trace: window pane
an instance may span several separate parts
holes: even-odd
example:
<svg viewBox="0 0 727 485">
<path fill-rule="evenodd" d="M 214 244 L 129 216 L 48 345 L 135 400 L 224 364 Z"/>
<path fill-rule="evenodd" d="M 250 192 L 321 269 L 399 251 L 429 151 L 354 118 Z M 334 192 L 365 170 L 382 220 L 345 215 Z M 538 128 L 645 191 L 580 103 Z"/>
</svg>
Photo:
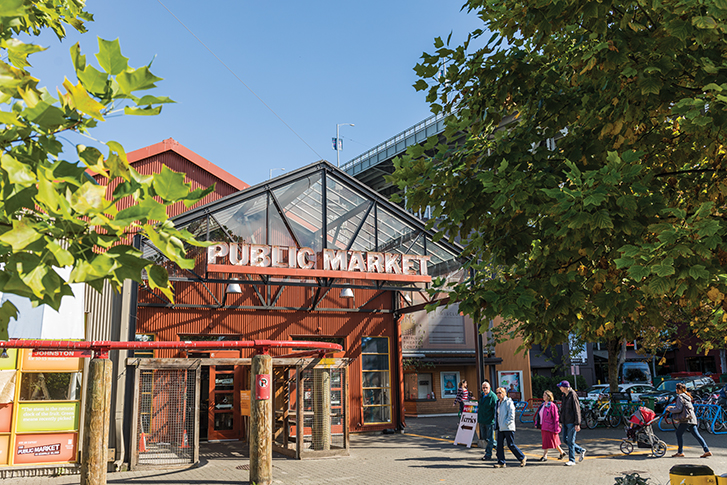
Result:
<svg viewBox="0 0 727 485">
<path fill-rule="evenodd" d="M 371 406 L 364 408 L 364 423 L 372 423 L 391 422 L 391 418 L 390 409 L 388 406 Z"/>
<path fill-rule="evenodd" d="M 81 379 L 81 373 L 24 373 L 21 380 L 20 400 L 75 400 L 80 399 Z"/>
<path fill-rule="evenodd" d="M 363 387 L 367 388 L 378 387 L 376 388 L 385 387 L 389 387 L 389 372 L 363 372 Z"/>
<path fill-rule="evenodd" d="M 363 355 L 362 359 L 363 365 L 363 369 L 368 370 L 388 370 L 389 366 L 388 365 L 388 355 Z"/>
<path fill-rule="evenodd" d="M 365 405 L 386 405 L 390 404 L 388 389 L 366 389 L 364 392 L 364 401 Z"/>
<path fill-rule="evenodd" d="M 388 339 L 385 337 L 362 337 L 362 353 L 375 353 L 388 354 Z"/>
</svg>

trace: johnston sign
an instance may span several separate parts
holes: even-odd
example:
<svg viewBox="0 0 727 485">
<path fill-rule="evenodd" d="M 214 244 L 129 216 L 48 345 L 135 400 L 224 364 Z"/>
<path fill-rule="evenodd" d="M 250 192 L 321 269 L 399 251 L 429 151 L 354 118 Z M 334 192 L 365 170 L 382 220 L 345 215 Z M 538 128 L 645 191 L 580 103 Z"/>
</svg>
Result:
<svg viewBox="0 0 727 485">
<path fill-rule="evenodd" d="M 284 246 L 218 242 L 208 247 L 208 272 L 217 272 L 247 274 L 260 274 L 280 276 L 320 277 L 415 282 L 430 282 L 431 278 L 426 269 L 431 256 L 393 253 L 369 252 L 349 250 L 325 249 L 318 253 L 308 247 Z"/>
</svg>

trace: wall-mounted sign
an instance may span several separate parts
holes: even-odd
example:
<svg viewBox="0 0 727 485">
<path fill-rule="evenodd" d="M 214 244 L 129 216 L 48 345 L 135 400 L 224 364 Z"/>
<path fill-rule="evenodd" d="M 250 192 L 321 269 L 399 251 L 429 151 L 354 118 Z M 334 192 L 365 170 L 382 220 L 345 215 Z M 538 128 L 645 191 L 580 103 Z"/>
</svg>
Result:
<svg viewBox="0 0 727 485">
<path fill-rule="evenodd" d="M 250 416 L 251 406 L 251 390 L 240 390 L 240 414 L 243 416 Z"/>
<path fill-rule="evenodd" d="M 37 356 L 32 349 L 22 349 L 22 353 L 21 366 L 22 370 L 63 371 L 77 371 L 81 370 L 83 364 L 80 358 L 61 356 Z"/>
<path fill-rule="evenodd" d="M 77 433 L 61 433 L 59 434 L 46 434 L 16 435 L 16 442 L 14 450 L 14 464 L 59 463 L 75 461 L 76 455 Z"/>
<path fill-rule="evenodd" d="M 93 358 L 93 350 L 41 350 L 33 349 L 31 354 L 33 358 L 48 357 L 77 358 L 81 357 L 86 358 Z"/>
<path fill-rule="evenodd" d="M 53 403 L 23 403 L 19 404 L 18 415 L 16 426 L 16 432 L 65 431 L 78 430 L 78 417 L 79 403 L 75 402 L 55 402 Z"/>
<path fill-rule="evenodd" d="M 215 272 L 274 275 L 279 276 L 324 277 L 415 282 L 430 282 L 432 277 L 428 275 L 427 264 L 431 256 L 391 253 L 354 251 L 350 250 L 325 249 L 319 253 L 308 247 L 283 246 L 218 242 L 208 248 L 208 271 Z"/>
</svg>

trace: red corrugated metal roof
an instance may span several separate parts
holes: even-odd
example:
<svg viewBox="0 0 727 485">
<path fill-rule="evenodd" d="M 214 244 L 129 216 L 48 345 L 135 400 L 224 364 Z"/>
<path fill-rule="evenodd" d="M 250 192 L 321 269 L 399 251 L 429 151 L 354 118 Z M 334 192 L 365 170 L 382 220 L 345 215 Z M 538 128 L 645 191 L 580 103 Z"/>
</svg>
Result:
<svg viewBox="0 0 727 485">
<path fill-rule="evenodd" d="M 167 151 L 173 151 L 209 173 L 215 177 L 228 183 L 238 190 L 242 190 L 249 187 L 249 185 L 182 145 L 171 137 L 159 143 L 142 148 L 128 153 L 127 158 L 131 165 L 138 161 L 149 158 Z"/>
</svg>

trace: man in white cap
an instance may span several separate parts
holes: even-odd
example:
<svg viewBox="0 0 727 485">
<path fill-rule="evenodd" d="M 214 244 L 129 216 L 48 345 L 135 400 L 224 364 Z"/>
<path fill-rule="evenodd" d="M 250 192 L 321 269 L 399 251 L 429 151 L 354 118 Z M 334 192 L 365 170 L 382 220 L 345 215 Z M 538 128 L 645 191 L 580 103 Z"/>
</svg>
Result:
<svg viewBox="0 0 727 485">
<path fill-rule="evenodd" d="M 563 429 L 565 441 L 568 448 L 569 460 L 564 465 L 571 466 L 575 465 L 575 458 L 577 454 L 580 463 L 584 458 L 587 450 L 579 445 L 575 442 L 576 434 L 580 429 L 581 415 L 579 399 L 576 392 L 567 380 L 563 380 L 557 385 L 563 394 L 560 417 L 560 421 Z"/>
</svg>

